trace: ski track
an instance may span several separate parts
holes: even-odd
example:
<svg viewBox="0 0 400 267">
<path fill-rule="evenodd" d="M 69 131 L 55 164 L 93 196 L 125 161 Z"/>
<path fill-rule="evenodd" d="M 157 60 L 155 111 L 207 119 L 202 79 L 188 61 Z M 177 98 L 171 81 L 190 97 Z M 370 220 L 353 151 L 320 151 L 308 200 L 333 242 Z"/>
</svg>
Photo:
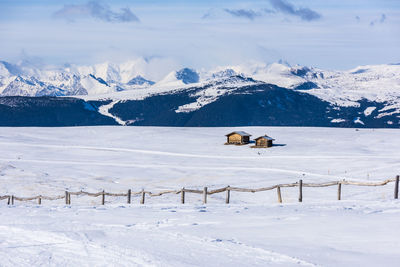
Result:
<svg viewBox="0 0 400 267">
<path fill-rule="evenodd" d="M 366 156 L 358 155 L 336 156 L 305 156 L 301 155 L 297 156 L 281 156 L 251 157 L 245 156 L 241 157 L 229 156 L 204 155 L 183 153 L 179 153 L 159 151 L 108 147 L 79 146 L 63 145 L 28 144 L 25 143 L 10 142 L 0 142 L 0 145 L 11 145 L 18 146 L 37 147 L 57 149 L 76 149 L 102 151 L 124 152 L 177 157 L 202 158 L 219 159 L 247 159 L 251 160 L 280 159 L 361 159 L 396 159 L 398 156 Z M 304 175 L 316 177 L 323 177 L 333 179 L 332 175 L 323 174 L 304 171 L 300 171 L 277 168 L 238 166 L 230 166 L 226 167 L 222 166 L 188 166 L 168 164 L 139 164 L 131 162 L 120 163 L 110 162 L 82 161 L 38 159 L 26 159 L 4 158 L 0 158 L 0 161 L 9 162 L 26 162 L 47 164 L 62 164 L 83 165 L 102 166 L 136 168 L 154 168 L 197 170 L 206 169 L 213 170 L 256 171 L 267 172 L 286 173 L 298 175 Z M 390 167 L 397 167 L 400 163 L 396 163 L 389 166 L 367 169 L 360 171 L 347 172 L 346 177 L 348 179 L 359 180 L 358 178 L 349 176 L 362 172 L 366 172 L 373 171 Z"/>
<path fill-rule="evenodd" d="M 269 172 L 286 173 L 300 175 L 305 175 L 315 177 L 323 177 L 333 179 L 335 179 L 335 177 L 331 175 L 291 170 L 275 168 L 257 167 L 214 167 L 206 165 L 207 166 L 187 166 L 168 164 L 148 164 L 126 163 L 109 163 L 90 161 L 62 161 L 43 159 L 20 159 L 0 158 L 0 161 L 16 163 L 17 162 L 25 162 L 47 164 L 75 165 L 79 165 L 88 166 L 88 165 L 99 166 L 122 167 L 133 168 L 131 167 L 149 169 L 149 168 L 158 169 L 162 168 L 165 169 L 174 169 L 197 170 L 205 170 L 203 169 L 221 171 L 225 170 L 244 171 L 254 171 Z M 349 176 L 350 172 L 346 174 L 346 179 L 350 179 L 363 181 L 364 180 Z M 395 166 L 400 165 L 400 163 L 392 165 Z"/>
<path fill-rule="evenodd" d="M 279 155 L 263 157 L 236 156 L 225 156 L 193 154 L 183 153 L 169 152 L 150 150 L 132 149 L 122 148 L 102 147 L 82 146 L 60 145 L 31 144 L 22 143 L 14 142 L 0 142 L 0 145 L 14 145 L 18 146 L 39 147 L 47 148 L 64 149 L 76 149 L 99 150 L 107 151 L 124 152 L 130 152 L 146 154 L 161 155 L 165 156 L 186 157 L 200 158 L 221 159 L 272 159 L 298 159 L 296 158 L 305 159 L 396 159 L 400 159 L 400 155 L 384 156 L 367 156 L 357 155 L 335 156 L 319 155 L 321 156 L 313 156 L 295 155 L 289 156 Z"/>
<path fill-rule="evenodd" d="M 100 106 L 99 109 L 99 113 L 105 116 L 107 116 L 113 118 L 118 124 L 122 125 L 126 125 L 126 122 L 121 119 L 118 117 L 110 113 L 109 111 L 113 106 L 119 102 L 121 101 L 119 100 L 115 100 L 110 103 L 105 105 Z"/>
</svg>

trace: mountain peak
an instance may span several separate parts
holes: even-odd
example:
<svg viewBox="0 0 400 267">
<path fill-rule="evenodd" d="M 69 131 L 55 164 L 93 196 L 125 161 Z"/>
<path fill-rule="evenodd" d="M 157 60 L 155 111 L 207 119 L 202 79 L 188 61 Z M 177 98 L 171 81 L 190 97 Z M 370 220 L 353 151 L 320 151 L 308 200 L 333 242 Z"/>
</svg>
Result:
<svg viewBox="0 0 400 267">
<path fill-rule="evenodd" d="M 230 77 L 238 74 L 233 70 L 234 69 L 228 68 L 227 69 L 216 72 L 211 75 L 211 78 L 215 79 L 222 78 Z"/>
<path fill-rule="evenodd" d="M 146 79 L 140 75 L 137 75 L 137 76 L 131 79 L 127 84 L 130 85 L 148 85 L 150 86 L 156 83 L 152 81 Z"/>
<path fill-rule="evenodd" d="M 195 70 L 188 68 L 184 68 L 176 72 L 175 76 L 177 80 L 181 80 L 184 84 L 198 83 L 200 78 L 199 75 Z"/>
</svg>

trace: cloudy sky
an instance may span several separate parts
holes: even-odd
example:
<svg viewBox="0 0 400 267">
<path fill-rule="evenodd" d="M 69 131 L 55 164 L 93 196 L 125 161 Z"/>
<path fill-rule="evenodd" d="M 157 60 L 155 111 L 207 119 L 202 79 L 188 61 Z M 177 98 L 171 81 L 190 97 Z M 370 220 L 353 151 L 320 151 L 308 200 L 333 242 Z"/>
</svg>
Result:
<svg viewBox="0 0 400 267">
<path fill-rule="evenodd" d="M 293 64 L 298 64 L 330 69 L 349 69 L 358 65 L 400 62 L 400 0 L 256 0 L 248 1 L 226 0 L 172 0 L 92 1 L 36 0 L 0 0 L 0 60 L 15 62 L 24 60 L 40 64 L 92 64 L 107 61 L 118 63 L 139 57 L 176 67 L 211 68 L 220 65 L 236 64 L 255 61 L 271 63 L 281 59 Z"/>
</svg>

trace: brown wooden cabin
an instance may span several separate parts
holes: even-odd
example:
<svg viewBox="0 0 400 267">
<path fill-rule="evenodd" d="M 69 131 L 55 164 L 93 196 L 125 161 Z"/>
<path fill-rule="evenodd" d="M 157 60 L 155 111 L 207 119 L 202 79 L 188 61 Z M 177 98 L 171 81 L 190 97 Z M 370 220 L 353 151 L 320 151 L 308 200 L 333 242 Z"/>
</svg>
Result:
<svg viewBox="0 0 400 267">
<path fill-rule="evenodd" d="M 255 139 L 255 145 L 251 147 L 254 148 L 266 148 L 274 146 L 273 145 L 273 141 L 276 140 L 266 135 L 263 136 L 261 136 Z"/>
<path fill-rule="evenodd" d="M 230 144 L 241 145 L 248 144 L 250 141 L 250 137 L 251 135 L 243 131 L 236 131 L 226 135 L 227 138 L 227 142 L 224 144 Z"/>
</svg>

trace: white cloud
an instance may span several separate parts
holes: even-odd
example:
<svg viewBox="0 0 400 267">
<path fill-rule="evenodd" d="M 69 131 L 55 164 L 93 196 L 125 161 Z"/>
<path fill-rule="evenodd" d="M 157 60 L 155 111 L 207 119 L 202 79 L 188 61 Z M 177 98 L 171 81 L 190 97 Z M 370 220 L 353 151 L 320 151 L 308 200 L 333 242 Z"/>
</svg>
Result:
<svg viewBox="0 0 400 267">
<path fill-rule="evenodd" d="M 100 3 L 95 1 L 89 1 L 88 3 L 80 5 L 64 5 L 64 7 L 54 13 L 53 16 L 55 18 L 61 18 L 65 19 L 69 21 L 74 21 L 77 19 L 89 17 L 97 19 L 108 22 L 120 22 L 118 23 L 127 22 L 139 22 L 139 18 L 128 8 L 121 8 L 119 12 L 112 11 L 109 6 Z"/>
</svg>

